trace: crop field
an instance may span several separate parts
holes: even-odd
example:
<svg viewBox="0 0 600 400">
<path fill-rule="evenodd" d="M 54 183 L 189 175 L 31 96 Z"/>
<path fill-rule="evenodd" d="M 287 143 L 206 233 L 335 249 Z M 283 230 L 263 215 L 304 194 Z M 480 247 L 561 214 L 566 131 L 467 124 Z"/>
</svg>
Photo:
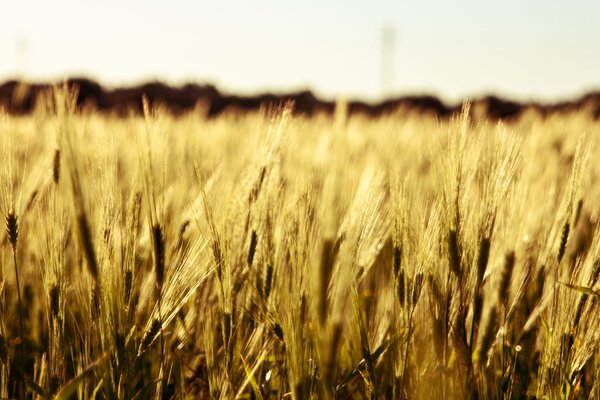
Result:
<svg viewBox="0 0 600 400">
<path fill-rule="evenodd" d="M 600 165 L 597 161 L 600 124 L 583 110 L 543 117 L 532 110 L 511 123 L 486 120 L 467 102 L 453 118 L 445 119 L 403 111 L 375 118 L 347 114 L 344 104 L 338 104 L 334 115 L 301 116 L 288 103 L 245 114 L 230 112 L 208 119 L 200 109 L 175 117 L 157 105 L 145 104 L 144 115 L 113 116 L 75 107 L 70 91 L 58 90 L 28 116 L 0 114 L 0 212 L 5 222 L 0 241 L 0 399 L 437 399 L 600 398 Z"/>
</svg>

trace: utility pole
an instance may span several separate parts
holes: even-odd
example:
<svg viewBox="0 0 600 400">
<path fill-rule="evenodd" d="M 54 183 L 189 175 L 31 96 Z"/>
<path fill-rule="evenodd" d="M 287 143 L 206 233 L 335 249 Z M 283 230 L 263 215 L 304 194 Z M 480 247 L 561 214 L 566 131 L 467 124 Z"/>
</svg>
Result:
<svg viewBox="0 0 600 400">
<path fill-rule="evenodd" d="M 395 40 L 395 31 L 393 27 L 389 26 L 385 26 L 382 31 L 382 39 L 381 79 L 381 94 L 383 98 L 390 96 L 393 92 L 394 78 Z"/>
<path fill-rule="evenodd" d="M 27 72 L 29 53 L 29 42 L 25 36 L 22 36 L 16 39 L 15 48 L 15 73 L 19 79 L 23 79 L 27 76 Z"/>
</svg>

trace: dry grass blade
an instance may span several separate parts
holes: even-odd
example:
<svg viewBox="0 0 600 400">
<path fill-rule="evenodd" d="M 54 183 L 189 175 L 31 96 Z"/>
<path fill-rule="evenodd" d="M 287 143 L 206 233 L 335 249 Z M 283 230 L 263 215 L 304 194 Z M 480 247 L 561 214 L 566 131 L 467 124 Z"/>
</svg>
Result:
<svg viewBox="0 0 600 400">
<path fill-rule="evenodd" d="M 53 400 L 66 400 L 70 399 L 85 378 L 92 373 L 108 359 L 108 354 L 105 354 L 89 365 L 75 377 L 72 379 L 65 385 L 54 395 Z"/>
</svg>

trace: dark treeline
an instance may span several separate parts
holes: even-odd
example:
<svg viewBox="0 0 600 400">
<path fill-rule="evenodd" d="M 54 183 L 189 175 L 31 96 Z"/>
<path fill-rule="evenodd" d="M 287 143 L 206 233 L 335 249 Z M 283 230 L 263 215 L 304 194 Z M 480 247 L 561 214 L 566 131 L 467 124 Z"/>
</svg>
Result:
<svg viewBox="0 0 600 400">
<path fill-rule="evenodd" d="M 160 82 L 151 82 L 131 87 L 108 89 L 96 82 L 85 78 L 74 78 L 66 81 L 67 85 L 77 88 L 77 105 L 84 107 L 91 107 L 99 111 L 113 113 L 120 115 L 138 114 L 142 112 L 142 99 L 145 95 L 151 104 L 161 104 L 172 112 L 178 114 L 198 108 L 212 118 L 226 111 L 234 110 L 242 112 L 256 111 L 262 107 L 289 101 L 294 101 L 296 113 L 311 115 L 322 113 L 333 113 L 336 102 L 319 99 L 310 90 L 284 94 L 265 93 L 252 96 L 238 96 L 221 93 L 212 85 L 187 84 L 179 87 L 173 87 Z M 584 110 L 596 119 L 600 119 L 600 92 L 593 92 L 574 100 L 550 104 L 516 102 L 493 96 L 487 96 L 474 99 L 472 110 L 479 117 L 495 119 L 514 119 L 528 109 L 532 109 L 544 115 Z M 460 109 L 460 104 L 447 105 L 435 96 L 405 96 L 374 103 L 352 100 L 347 102 L 347 109 L 350 114 L 361 114 L 373 117 L 393 112 L 401 109 L 424 114 L 431 114 L 441 118 L 449 117 Z M 12 80 L 0 85 L 0 108 L 11 114 L 24 114 L 32 112 L 41 94 L 49 93 L 54 83 L 43 83 L 25 84 Z"/>
</svg>

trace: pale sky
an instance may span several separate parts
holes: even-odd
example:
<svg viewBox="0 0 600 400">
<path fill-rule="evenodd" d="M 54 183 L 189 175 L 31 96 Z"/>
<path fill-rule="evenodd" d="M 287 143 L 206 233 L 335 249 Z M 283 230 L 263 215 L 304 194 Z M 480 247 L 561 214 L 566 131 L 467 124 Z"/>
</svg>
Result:
<svg viewBox="0 0 600 400">
<path fill-rule="evenodd" d="M 308 88 L 330 99 L 339 96 L 377 99 L 382 93 L 382 33 L 385 26 L 395 31 L 392 92 L 397 95 L 423 93 L 437 94 L 452 102 L 470 94 L 495 93 L 521 99 L 551 100 L 568 98 L 592 89 L 600 89 L 600 0 L 505 0 L 501 2 L 457 0 L 372 1 L 340 0 L 269 1 L 103 0 L 26 0 L 10 1 L 0 0 L 0 82 L 21 73 L 32 79 L 61 79 L 67 76 L 86 75 L 108 85 L 132 84 L 153 78 L 179 84 L 184 82 L 213 83 L 221 90 L 232 93 L 249 93 L 267 90 L 282 91 Z"/>
</svg>

